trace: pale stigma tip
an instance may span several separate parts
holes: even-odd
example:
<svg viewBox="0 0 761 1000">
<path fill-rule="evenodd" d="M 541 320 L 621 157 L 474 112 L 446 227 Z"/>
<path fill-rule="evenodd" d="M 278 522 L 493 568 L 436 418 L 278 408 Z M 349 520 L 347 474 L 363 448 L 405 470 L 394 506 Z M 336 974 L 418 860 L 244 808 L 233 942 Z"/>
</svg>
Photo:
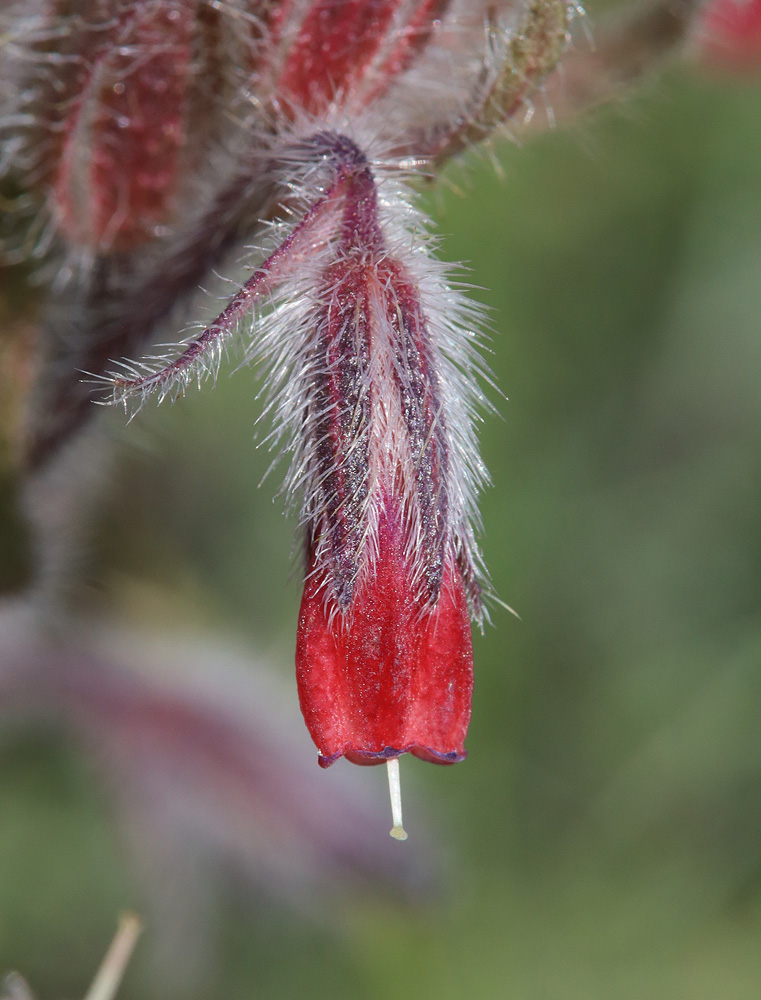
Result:
<svg viewBox="0 0 761 1000">
<path fill-rule="evenodd" d="M 393 827 L 390 832 L 390 836 L 396 840 L 405 841 L 408 836 L 403 827 L 399 762 L 398 758 L 387 759 L 387 766 L 392 812 Z"/>
</svg>

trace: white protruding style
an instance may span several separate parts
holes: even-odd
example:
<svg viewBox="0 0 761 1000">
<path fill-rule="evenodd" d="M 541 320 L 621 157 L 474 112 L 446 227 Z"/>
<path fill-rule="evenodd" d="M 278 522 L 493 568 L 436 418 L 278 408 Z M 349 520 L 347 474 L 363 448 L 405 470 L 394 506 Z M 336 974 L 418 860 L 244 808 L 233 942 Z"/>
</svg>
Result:
<svg viewBox="0 0 761 1000">
<path fill-rule="evenodd" d="M 387 765 L 392 814 L 393 826 L 390 832 L 390 836 L 399 841 L 406 840 L 408 836 L 403 827 L 399 763 L 398 757 L 387 760 Z"/>
</svg>

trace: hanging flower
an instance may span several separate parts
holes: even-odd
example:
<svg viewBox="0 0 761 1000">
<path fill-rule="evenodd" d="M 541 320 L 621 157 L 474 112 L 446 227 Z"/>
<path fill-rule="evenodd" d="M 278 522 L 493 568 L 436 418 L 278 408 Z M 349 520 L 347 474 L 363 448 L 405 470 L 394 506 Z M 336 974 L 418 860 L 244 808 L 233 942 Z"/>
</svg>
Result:
<svg viewBox="0 0 761 1000">
<path fill-rule="evenodd" d="M 481 604 L 473 526 L 477 490 L 484 478 L 473 429 L 474 309 L 446 282 L 443 268 L 419 252 L 423 224 L 392 177 L 378 182 L 362 149 L 344 134 L 324 130 L 290 144 L 282 155 L 291 173 L 301 164 L 302 219 L 258 269 L 220 317 L 172 363 L 114 379 L 120 398 L 153 390 L 165 395 L 185 386 L 201 362 L 228 336 L 238 317 L 263 295 L 276 295 L 275 308 L 260 321 L 251 353 L 270 372 L 269 393 L 279 437 L 294 456 L 288 483 L 305 529 L 307 573 L 299 620 L 296 657 L 300 704 L 324 767 L 344 755 L 355 763 L 382 763 L 409 752 L 429 761 L 451 764 L 464 758 L 472 688 L 471 612 L 480 620 Z"/>
<path fill-rule="evenodd" d="M 29 424 L 26 456 L 31 479 L 41 481 L 94 411 L 82 370 L 108 381 L 117 400 L 172 396 L 217 367 L 222 351 L 246 316 L 255 316 L 247 357 L 266 368 L 276 436 L 293 456 L 287 489 L 301 512 L 307 567 L 295 654 L 301 707 L 325 767 L 342 755 L 359 764 L 389 761 L 398 806 L 396 757 L 407 752 L 441 764 L 463 760 L 472 686 L 471 617 L 482 620 L 480 559 L 474 538 L 477 494 L 484 480 L 472 421 L 479 399 L 474 348 L 479 316 L 433 257 L 425 222 L 412 206 L 409 182 L 427 176 L 507 122 L 531 118 L 533 96 L 555 68 L 569 41 L 569 21 L 579 10 L 564 0 L 88 0 L 73 11 L 65 0 L 47 0 L 35 6 L 16 0 L 0 15 L 5 43 L 0 55 L 0 129 L 11 136 L 1 169 L 16 169 L 44 203 L 30 237 L 34 255 L 54 260 L 43 366 Z M 112 357 L 141 356 L 200 282 L 246 239 L 268 228 L 272 239 L 250 276 L 210 327 L 167 356 L 109 373 Z M 592 57 L 576 61 L 571 110 L 642 70 L 683 34 L 689 17 L 665 2 L 625 30 L 603 34 Z"/>
<path fill-rule="evenodd" d="M 378 195 L 370 167 L 358 148 L 343 138 L 327 134 L 317 139 L 348 173 L 333 261 L 321 274 L 310 319 L 310 359 L 301 377 L 303 386 L 303 518 L 307 531 L 307 576 L 300 614 L 296 657 L 301 707 L 325 767 L 344 754 L 355 763 L 377 763 L 407 752 L 441 764 L 463 760 L 472 686 L 472 655 L 468 606 L 480 614 L 469 511 L 473 504 L 471 485 L 481 474 L 466 452 L 475 439 L 460 399 L 467 391 L 441 357 L 449 331 L 432 289 L 426 291 L 431 313 L 423 307 L 421 285 L 389 247 L 379 216 Z M 450 290 L 440 289 L 451 308 L 458 308 Z"/>
</svg>

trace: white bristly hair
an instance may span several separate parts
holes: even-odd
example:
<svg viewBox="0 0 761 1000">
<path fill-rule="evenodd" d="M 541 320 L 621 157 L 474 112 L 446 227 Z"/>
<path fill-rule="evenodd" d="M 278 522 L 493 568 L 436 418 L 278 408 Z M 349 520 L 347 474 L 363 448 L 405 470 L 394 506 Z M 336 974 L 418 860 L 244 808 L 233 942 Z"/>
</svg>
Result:
<svg viewBox="0 0 761 1000">
<path fill-rule="evenodd" d="M 301 523 L 314 524 L 324 515 L 325 499 L 315 458 L 318 413 L 311 404 L 310 388 L 325 371 L 316 319 L 327 308 L 335 291 L 324 280 L 339 252 L 340 197 L 329 197 L 336 180 L 336 163 L 315 152 L 311 137 L 328 132 L 348 138 L 365 156 L 371 168 L 377 189 L 379 222 L 386 249 L 386 260 L 398 263 L 416 289 L 430 342 L 430 364 L 437 380 L 441 419 L 446 429 L 447 471 L 444 487 L 447 513 L 444 534 L 445 561 L 461 566 L 473 615 L 482 618 L 477 581 L 485 578 L 475 537 L 478 524 L 477 496 L 488 477 L 478 454 L 475 420 L 486 404 L 480 385 L 491 380 L 477 349 L 484 312 L 451 277 L 454 268 L 436 259 L 428 221 L 415 205 L 405 170 L 385 154 L 384 145 L 367 124 L 351 122 L 337 114 L 334 119 L 301 119 L 273 145 L 270 154 L 287 196 L 286 220 L 271 224 L 263 254 L 265 260 L 253 274 L 264 275 L 250 296 L 240 294 L 201 338 L 188 338 L 178 359 L 176 352 L 127 365 L 110 376 L 115 400 L 140 405 L 151 392 L 161 400 L 182 393 L 193 382 L 217 373 L 223 348 L 236 337 L 244 342 L 244 363 L 254 363 L 263 370 L 264 414 L 273 428 L 265 440 L 276 454 L 273 465 L 284 452 L 292 456 L 284 487 L 289 503 L 299 508 Z M 383 420 L 371 420 L 371 453 L 384 456 L 387 468 L 400 469 L 408 531 L 407 551 L 414 581 L 421 586 L 426 566 L 417 564 L 422 526 L 415 515 L 414 476 L 416 456 L 409 453 L 406 431 L 397 409 L 386 404 Z M 378 307 L 372 362 L 364 391 L 370 394 L 373 373 L 404 375 L 395 355 L 395 334 Z M 371 488 L 365 511 L 365 544 L 370 570 L 377 547 L 377 515 Z"/>
<path fill-rule="evenodd" d="M 445 490 L 447 506 L 445 558 L 459 564 L 475 579 L 485 577 L 475 537 L 478 524 L 477 497 L 488 477 L 479 457 L 475 422 L 486 403 L 480 384 L 490 378 L 478 352 L 479 332 L 483 326 L 483 311 L 451 278 L 453 267 L 436 259 L 428 221 L 415 206 L 403 172 L 384 156 L 380 142 L 346 121 L 330 123 L 332 129 L 349 138 L 368 156 L 376 182 L 381 227 L 389 259 L 400 264 L 417 290 L 430 341 L 432 368 L 437 379 L 441 418 L 446 430 L 448 460 Z M 292 455 L 284 489 L 291 504 L 296 505 L 306 526 L 322 518 L 325 502 L 315 458 L 317 413 L 310 404 L 310 387 L 324 372 L 324 352 L 319 351 L 316 317 L 329 306 L 334 290 L 325 286 L 324 276 L 336 258 L 336 236 L 326 235 L 310 248 L 311 253 L 296 261 L 273 299 L 272 308 L 260 315 L 251 330 L 245 360 L 257 362 L 265 369 L 265 413 L 273 424 L 269 442 L 275 451 Z M 413 495 L 416 457 L 408 446 L 406 430 L 397 406 L 385 395 L 380 409 L 376 401 L 369 427 L 371 460 L 381 455 L 387 466 L 401 470 L 401 483 L 408 493 L 404 501 L 409 531 L 407 553 L 414 580 L 421 586 L 425 567 L 416 563 L 422 530 Z M 301 218 L 321 198 L 327 183 L 325 162 L 305 159 L 310 128 L 303 125 L 278 158 L 290 174 L 294 218 Z M 380 321 L 374 331 L 374 351 L 364 391 L 370 396 L 375 375 L 381 382 L 392 371 L 402 378 L 394 332 L 379 307 L 372 311 Z M 377 511 L 371 489 L 366 505 L 366 550 L 371 568 L 377 549 Z M 480 618 L 481 610 L 472 585 L 469 592 L 472 612 Z"/>
</svg>

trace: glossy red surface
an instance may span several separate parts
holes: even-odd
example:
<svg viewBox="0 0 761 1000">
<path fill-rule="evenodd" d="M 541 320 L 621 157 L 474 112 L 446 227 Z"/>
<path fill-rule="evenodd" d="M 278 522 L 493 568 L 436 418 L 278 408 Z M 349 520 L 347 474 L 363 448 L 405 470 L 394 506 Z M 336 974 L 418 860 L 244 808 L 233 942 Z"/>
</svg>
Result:
<svg viewBox="0 0 761 1000">
<path fill-rule="evenodd" d="M 306 723 L 319 751 L 321 766 L 328 766 L 341 755 L 356 763 L 374 764 L 407 752 L 436 763 L 454 763 L 466 757 L 464 742 L 470 717 L 473 679 L 472 641 L 465 591 L 457 567 L 448 564 L 437 604 L 429 610 L 413 598 L 400 530 L 387 518 L 382 516 L 379 534 L 379 551 L 374 571 L 358 583 L 349 612 L 341 614 L 334 606 L 322 576 L 309 571 L 299 615 L 296 660 L 299 697 Z"/>
</svg>

